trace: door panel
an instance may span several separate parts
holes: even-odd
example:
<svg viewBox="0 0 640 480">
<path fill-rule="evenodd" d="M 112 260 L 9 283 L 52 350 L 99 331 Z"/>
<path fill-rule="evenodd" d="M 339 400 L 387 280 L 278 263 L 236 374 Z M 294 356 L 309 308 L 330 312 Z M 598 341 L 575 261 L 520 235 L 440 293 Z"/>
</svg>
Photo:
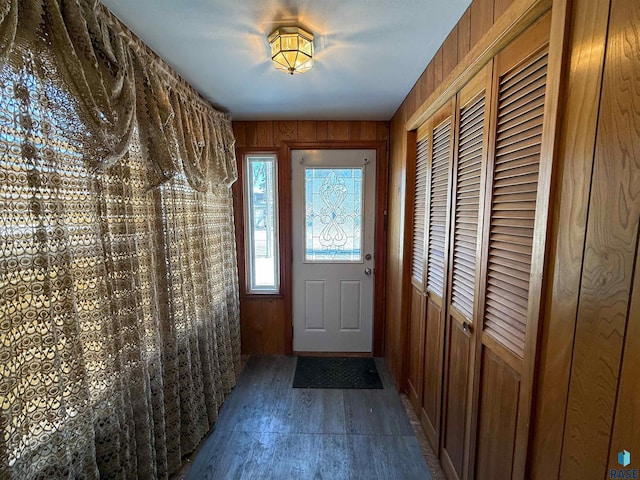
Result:
<svg viewBox="0 0 640 480">
<path fill-rule="evenodd" d="M 518 401 L 520 386 L 520 375 L 499 357 L 488 349 L 484 349 L 482 356 L 482 363 L 478 433 L 478 460 L 476 470 L 476 478 L 490 480 L 511 478 L 516 428 Z"/>
<path fill-rule="evenodd" d="M 482 228 L 488 135 L 488 129 L 486 92 L 490 90 L 492 64 L 488 64 L 458 95 L 458 109 L 456 117 L 457 139 L 455 149 L 451 223 L 452 228 L 450 261 L 451 267 L 449 286 L 451 292 L 447 318 L 447 335 L 445 355 L 445 371 L 442 458 L 443 467 L 449 478 L 467 478 L 470 447 L 471 403 L 475 354 L 475 327 L 477 316 L 477 294 L 479 287 L 479 272 L 477 259 L 481 252 Z"/>
<path fill-rule="evenodd" d="M 453 137 L 452 113 L 455 100 L 451 100 L 426 123 L 426 136 L 429 140 L 428 169 L 428 196 L 426 238 L 426 299 L 423 396 L 421 412 L 421 420 L 433 450 L 439 453 L 443 371 L 444 336 L 445 332 L 444 319 L 447 270 L 450 218 L 449 220 Z"/>
<path fill-rule="evenodd" d="M 373 335 L 374 242 L 376 150 L 291 150 L 292 170 L 293 318 L 294 333 L 293 346 L 295 351 L 312 352 L 371 352 Z"/>
<path fill-rule="evenodd" d="M 441 397 L 440 393 L 442 382 L 442 341 L 443 337 L 442 310 L 441 306 L 430 297 L 427 297 L 426 307 L 424 369 L 423 398 L 421 412 L 421 421 L 431 445 L 434 451 L 439 451 L 440 417 L 440 403 Z"/>
<path fill-rule="evenodd" d="M 409 345 L 408 396 L 415 408 L 419 413 L 422 402 L 423 388 L 424 344 L 425 322 L 425 288 L 424 283 L 425 261 L 425 240 L 428 170 L 429 136 L 417 141 L 416 156 L 416 166 L 414 174 L 413 211 L 412 254 L 411 294 L 409 320 Z"/>
<path fill-rule="evenodd" d="M 412 284 L 411 291 L 411 304 L 409 334 L 409 360 L 408 383 L 408 396 L 417 412 L 422 404 L 423 384 L 424 326 L 425 326 L 424 319 L 425 298 L 422 291 Z"/>
<path fill-rule="evenodd" d="M 462 478 L 465 465 L 465 447 L 467 431 L 467 416 L 469 404 L 468 400 L 470 373 L 469 367 L 473 349 L 471 335 L 468 330 L 464 330 L 460 322 L 450 316 L 449 329 L 448 356 L 448 369 L 445 394 L 446 402 L 443 423 L 443 468 L 445 463 L 449 463 L 450 469 L 449 477 Z"/>
<path fill-rule="evenodd" d="M 533 372 L 537 334 L 531 328 L 538 323 L 533 312 L 537 312 L 536 303 L 540 303 L 540 289 L 531 291 L 532 265 L 540 262 L 545 252 L 533 241 L 544 237 L 536 233 L 536 218 L 547 213 L 542 210 L 547 202 L 549 191 L 538 192 L 543 142 L 543 126 L 545 106 L 550 18 L 548 13 L 495 58 L 492 92 L 492 118 L 496 121 L 491 126 L 484 231 L 480 318 L 477 337 L 476 397 L 477 427 L 474 471 L 476 479 L 523 478 L 529 427 L 533 374 L 523 380 L 523 371 Z M 549 170 L 551 157 L 543 167 Z"/>
</svg>

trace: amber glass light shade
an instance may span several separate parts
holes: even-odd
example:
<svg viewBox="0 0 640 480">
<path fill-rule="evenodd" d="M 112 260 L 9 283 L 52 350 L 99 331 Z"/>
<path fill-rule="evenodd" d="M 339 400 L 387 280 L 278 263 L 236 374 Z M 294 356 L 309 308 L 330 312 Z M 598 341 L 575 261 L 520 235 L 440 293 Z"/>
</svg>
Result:
<svg viewBox="0 0 640 480">
<path fill-rule="evenodd" d="M 313 65 L 313 35 L 298 27 L 281 27 L 274 31 L 268 38 L 271 49 L 271 58 L 276 69 L 292 74 L 306 73 Z"/>
</svg>

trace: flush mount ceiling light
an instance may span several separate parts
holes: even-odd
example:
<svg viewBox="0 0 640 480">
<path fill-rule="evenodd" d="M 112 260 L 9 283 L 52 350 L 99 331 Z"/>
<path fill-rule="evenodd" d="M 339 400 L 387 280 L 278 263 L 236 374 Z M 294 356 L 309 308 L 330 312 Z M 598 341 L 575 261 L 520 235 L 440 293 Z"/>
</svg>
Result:
<svg viewBox="0 0 640 480">
<path fill-rule="evenodd" d="M 306 73 L 313 65 L 313 35 L 299 27 L 281 27 L 274 31 L 268 38 L 271 49 L 271 58 L 276 69 L 291 74 Z"/>
</svg>

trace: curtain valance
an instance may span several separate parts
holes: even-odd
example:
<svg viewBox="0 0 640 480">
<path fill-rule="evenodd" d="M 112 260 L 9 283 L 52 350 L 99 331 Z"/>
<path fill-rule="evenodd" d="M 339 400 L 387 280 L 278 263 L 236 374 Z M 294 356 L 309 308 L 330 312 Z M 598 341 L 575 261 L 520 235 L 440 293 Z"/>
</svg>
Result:
<svg viewBox="0 0 640 480">
<path fill-rule="evenodd" d="M 96 0 L 0 0 L 0 68 L 8 59 L 14 42 L 36 43 L 37 36 L 43 36 L 53 49 L 58 73 L 77 101 L 77 113 L 91 133 L 82 136 L 86 160 L 94 171 L 103 171 L 123 157 L 130 147 L 133 129 L 138 128 L 141 143 L 149 160 L 148 187 L 158 186 L 182 170 L 193 189 L 203 192 L 214 186 L 229 186 L 238 178 L 234 149 L 234 140 L 230 117 L 214 109 Z"/>
</svg>

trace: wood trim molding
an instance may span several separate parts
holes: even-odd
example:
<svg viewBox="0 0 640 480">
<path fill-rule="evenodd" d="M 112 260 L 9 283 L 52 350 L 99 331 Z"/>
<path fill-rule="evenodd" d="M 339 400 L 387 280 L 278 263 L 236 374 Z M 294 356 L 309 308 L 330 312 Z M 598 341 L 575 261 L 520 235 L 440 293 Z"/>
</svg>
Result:
<svg viewBox="0 0 640 480">
<path fill-rule="evenodd" d="M 388 188 L 388 146 L 387 141 L 371 141 L 356 141 L 308 142 L 284 141 L 281 146 L 279 156 L 281 160 L 279 172 L 281 208 L 281 256 L 282 260 L 281 283 L 281 291 L 285 300 L 286 319 L 284 323 L 285 333 L 285 353 L 289 355 L 293 353 L 292 278 L 291 181 L 291 150 L 318 149 L 376 149 L 376 203 L 375 226 L 375 265 L 373 345 L 372 356 L 384 356 L 386 264 L 386 223 Z"/>
<path fill-rule="evenodd" d="M 566 62 L 570 14 L 570 0 L 555 0 L 552 12 L 548 51 L 547 90 L 545 95 L 544 116 L 538 185 L 530 281 L 528 317 L 527 322 L 527 342 L 521 377 L 521 388 L 519 402 L 513 471 L 513 478 L 525 478 L 531 433 L 535 383 L 537 376 L 537 361 L 539 352 L 540 318 L 544 311 L 544 284 L 548 268 L 550 255 L 548 246 L 553 216 L 550 211 L 554 194 L 552 190 L 554 173 L 557 169 L 555 165 L 559 146 L 561 123 L 560 101 L 566 72 Z"/>
<path fill-rule="evenodd" d="M 411 340 L 409 336 L 411 317 L 411 293 L 413 282 L 411 271 L 412 260 L 413 228 L 404 228 L 402 273 L 402 278 L 401 321 L 403 326 L 401 332 L 401 344 L 406 354 L 401 356 L 400 375 L 396 380 L 398 391 L 408 392 L 409 362 Z M 417 146 L 417 131 L 404 132 L 406 136 L 407 158 L 405 177 L 406 186 L 415 185 Z M 404 226 L 413 226 L 415 191 L 413 187 L 405 189 L 405 207 Z"/>
<path fill-rule="evenodd" d="M 553 0 L 515 0 L 513 4 L 500 16 L 489 30 L 459 63 L 447 77 L 423 103 L 407 121 L 405 125 L 407 130 L 413 130 L 418 128 L 453 96 L 498 53 L 536 20 L 551 8 Z"/>
</svg>

